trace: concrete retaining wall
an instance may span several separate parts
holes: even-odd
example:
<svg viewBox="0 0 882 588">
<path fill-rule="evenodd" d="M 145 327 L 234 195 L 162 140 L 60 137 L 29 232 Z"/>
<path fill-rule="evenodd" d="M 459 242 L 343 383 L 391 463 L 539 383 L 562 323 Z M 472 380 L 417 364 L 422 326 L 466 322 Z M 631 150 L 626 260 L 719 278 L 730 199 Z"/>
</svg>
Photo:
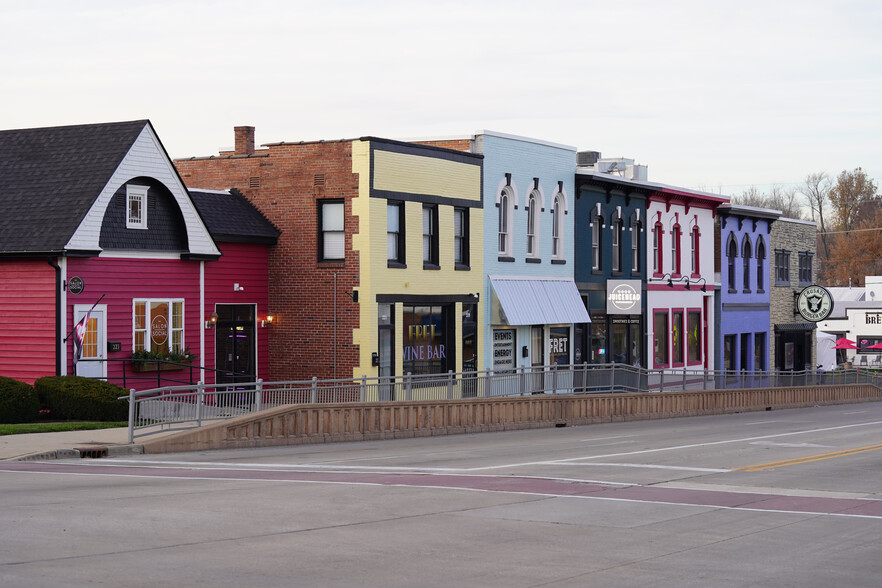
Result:
<svg viewBox="0 0 882 588">
<path fill-rule="evenodd" d="M 867 383 L 832 386 L 673 392 L 665 393 L 564 395 L 402 402 L 349 403 L 283 406 L 155 439 L 145 439 L 142 444 L 145 453 L 162 453 L 212 449 L 245 448 L 313 443 L 371 440 L 579 425 L 618 421 L 705 415 L 882 400 L 882 389 Z"/>
</svg>

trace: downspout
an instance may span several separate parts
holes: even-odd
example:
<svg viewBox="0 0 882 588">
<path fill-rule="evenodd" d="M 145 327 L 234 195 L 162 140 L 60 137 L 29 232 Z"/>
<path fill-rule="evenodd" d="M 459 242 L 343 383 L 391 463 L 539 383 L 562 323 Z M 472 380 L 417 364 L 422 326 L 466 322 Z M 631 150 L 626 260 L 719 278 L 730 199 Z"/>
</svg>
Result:
<svg viewBox="0 0 882 588">
<path fill-rule="evenodd" d="M 56 376 L 61 376 L 61 341 L 60 341 L 62 329 L 61 321 L 62 299 L 62 269 L 52 257 L 47 257 L 47 262 L 55 271 L 55 359 L 55 372 Z"/>
</svg>

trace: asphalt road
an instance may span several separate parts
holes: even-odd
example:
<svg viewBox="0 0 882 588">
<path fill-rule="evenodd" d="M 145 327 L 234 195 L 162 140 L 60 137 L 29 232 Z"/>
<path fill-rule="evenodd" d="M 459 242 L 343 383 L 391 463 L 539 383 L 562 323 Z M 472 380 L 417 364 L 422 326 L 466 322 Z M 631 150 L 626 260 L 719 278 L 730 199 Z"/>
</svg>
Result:
<svg viewBox="0 0 882 588">
<path fill-rule="evenodd" d="M 857 405 L 460 436 L 88 460 L 37 462 L 0 462 L 0 586 L 506 586 L 798 587 L 879 586 L 882 558 L 882 402 Z"/>
</svg>

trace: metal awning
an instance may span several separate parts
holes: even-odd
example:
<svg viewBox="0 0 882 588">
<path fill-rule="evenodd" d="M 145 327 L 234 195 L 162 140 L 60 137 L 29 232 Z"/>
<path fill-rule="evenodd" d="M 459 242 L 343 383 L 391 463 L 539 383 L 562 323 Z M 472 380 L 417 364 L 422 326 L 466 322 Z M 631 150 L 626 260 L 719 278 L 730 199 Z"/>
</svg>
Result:
<svg viewBox="0 0 882 588">
<path fill-rule="evenodd" d="M 490 276 L 493 291 L 491 323 L 511 325 L 541 325 L 591 322 L 574 281 L 566 278 L 511 278 L 503 276 Z"/>
<path fill-rule="evenodd" d="M 776 332 L 781 331 L 808 331 L 816 329 L 817 324 L 812 322 L 806 323 L 799 323 L 779 324 L 775 324 L 774 328 Z"/>
</svg>

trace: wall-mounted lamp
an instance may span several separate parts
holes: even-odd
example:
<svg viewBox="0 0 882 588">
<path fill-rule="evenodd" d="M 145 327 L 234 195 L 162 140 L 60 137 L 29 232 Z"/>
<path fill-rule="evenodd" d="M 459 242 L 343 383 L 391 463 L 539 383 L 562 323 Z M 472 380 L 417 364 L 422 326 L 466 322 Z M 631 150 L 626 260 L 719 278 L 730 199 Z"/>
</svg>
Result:
<svg viewBox="0 0 882 588">
<path fill-rule="evenodd" d="M 272 313 L 267 313 L 267 314 L 264 320 L 261 320 L 261 327 L 266 327 L 272 324 L 274 324 L 273 323 L 275 319 L 275 315 Z"/>
<path fill-rule="evenodd" d="M 706 279 L 702 277 L 700 277 L 695 280 L 691 283 L 695 283 L 697 284 L 700 280 L 702 283 L 700 289 L 702 292 L 706 292 Z"/>
<path fill-rule="evenodd" d="M 673 285 L 672 276 L 670 273 L 666 273 L 660 280 L 664 280 L 667 279 L 667 285 L 669 288 L 673 288 Z"/>
<path fill-rule="evenodd" d="M 244 286 L 243 286 L 238 283 L 234 283 L 233 287 L 233 291 L 236 292 L 240 291 L 244 291 Z"/>
<path fill-rule="evenodd" d="M 685 281 L 685 289 L 687 290 L 691 290 L 689 277 L 687 276 L 683 276 L 683 277 L 676 281 Z"/>
<path fill-rule="evenodd" d="M 358 291 L 353 290 L 352 292 L 348 292 L 344 291 L 345 294 L 350 297 L 350 298 L 353 302 L 358 303 L 359 298 L 359 294 Z"/>
<path fill-rule="evenodd" d="M 214 311 L 205 322 L 205 329 L 209 329 L 213 328 L 216 324 L 218 320 L 218 314 Z"/>
</svg>

